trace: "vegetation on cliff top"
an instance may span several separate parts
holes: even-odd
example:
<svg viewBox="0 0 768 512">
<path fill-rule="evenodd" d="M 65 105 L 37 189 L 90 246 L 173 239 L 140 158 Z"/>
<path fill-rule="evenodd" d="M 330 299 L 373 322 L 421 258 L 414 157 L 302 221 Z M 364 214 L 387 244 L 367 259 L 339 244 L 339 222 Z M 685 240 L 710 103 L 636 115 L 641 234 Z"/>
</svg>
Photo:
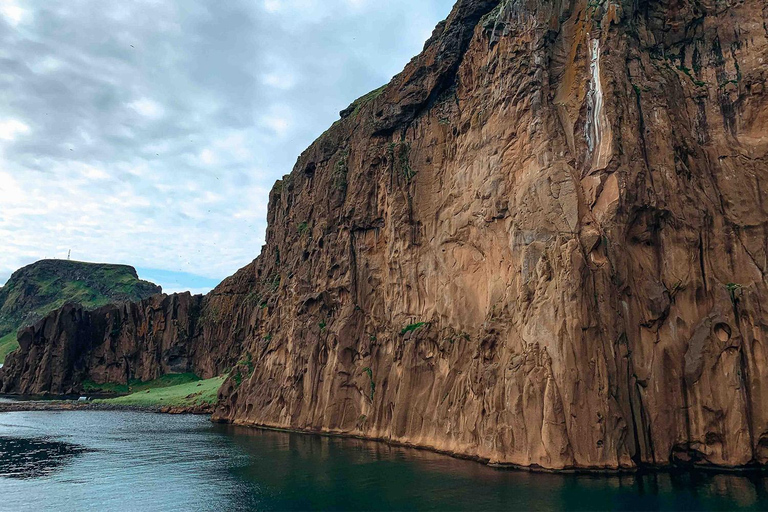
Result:
<svg viewBox="0 0 768 512">
<path fill-rule="evenodd" d="M 93 402 L 100 403 L 140 407 L 156 407 L 160 406 L 183 407 L 191 407 L 208 404 L 215 404 L 218 398 L 218 391 L 225 379 L 220 377 L 210 379 L 191 381 L 175 385 L 159 387 L 151 387 L 125 396 L 109 399 L 100 399 Z M 148 387 L 153 383 L 147 383 Z"/>
<path fill-rule="evenodd" d="M 33 324 L 51 312 L 69 303 L 77 304 L 89 309 L 94 309 L 112 303 L 138 301 L 163 291 L 159 286 L 139 279 L 135 269 L 124 265 L 98 264 L 61 260 L 43 260 L 18 270 L 13 274 L 4 287 L 0 288 L 0 364 L 4 361 L 6 355 L 17 347 L 16 336 L 17 331 Z"/>
<path fill-rule="evenodd" d="M 357 117 L 360 111 L 364 106 L 378 98 L 385 90 L 388 84 L 386 84 L 372 91 L 357 99 L 348 107 L 340 113 L 342 118 L 349 116 Z"/>
</svg>

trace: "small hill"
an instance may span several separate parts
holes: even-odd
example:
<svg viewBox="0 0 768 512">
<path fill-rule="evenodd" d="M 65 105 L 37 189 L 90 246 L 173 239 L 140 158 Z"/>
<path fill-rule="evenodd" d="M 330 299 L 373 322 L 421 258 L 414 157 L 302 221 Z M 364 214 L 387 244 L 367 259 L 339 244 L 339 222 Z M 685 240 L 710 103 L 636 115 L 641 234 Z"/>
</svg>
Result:
<svg viewBox="0 0 768 512">
<path fill-rule="evenodd" d="M 93 309 L 112 303 L 140 300 L 162 292 L 161 287 L 149 282 L 140 280 L 136 271 L 133 267 L 122 265 L 88 263 L 64 260 L 42 260 L 17 271 L 13 274 L 4 287 L 0 287 L 0 364 L 4 361 L 6 355 L 17 347 L 16 334 L 18 330 L 33 324 L 50 312 L 68 303 L 78 304 L 89 309 Z"/>
</svg>

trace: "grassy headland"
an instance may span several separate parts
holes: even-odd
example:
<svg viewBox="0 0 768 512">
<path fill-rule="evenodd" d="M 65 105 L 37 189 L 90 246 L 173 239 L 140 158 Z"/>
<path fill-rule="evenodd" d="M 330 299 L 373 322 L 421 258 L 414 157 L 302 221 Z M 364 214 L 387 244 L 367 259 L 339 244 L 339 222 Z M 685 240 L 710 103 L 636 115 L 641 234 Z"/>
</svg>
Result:
<svg viewBox="0 0 768 512">
<path fill-rule="evenodd" d="M 224 376 L 205 380 L 190 380 L 172 385 L 162 385 L 161 381 L 168 382 L 167 377 L 179 377 L 177 376 L 169 375 L 155 381 L 142 384 L 141 390 L 132 387 L 133 393 L 115 398 L 94 400 L 94 403 L 101 403 L 115 405 L 141 407 L 190 407 L 215 404 L 217 400 L 217 392 L 225 380 Z"/>
<path fill-rule="evenodd" d="M 16 334 L 18 330 L 33 324 L 51 312 L 68 303 L 77 304 L 87 309 L 93 309 L 113 303 L 142 300 L 162 291 L 159 286 L 139 279 L 135 269 L 124 265 L 97 264 L 63 260 L 43 260 L 16 271 L 5 285 L 0 288 L 0 363 L 3 363 L 6 355 L 17 347 Z"/>
<path fill-rule="evenodd" d="M 85 381 L 83 384 L 83 390 L 87 393 L 96 393 L 117 394 L 124 395 L 141 392 L 151 389 L 165 388 L 190 383 L 196 383 L 202 380 L 193 373 L 185 373 L 181 374 L 170 374 L 164 375 L 157 379 L 151 381 L 145 382 L 138 380 L 131 380 L 130 385 L 113 383 L 99 384 L 92 381 Z"/>
</svg>

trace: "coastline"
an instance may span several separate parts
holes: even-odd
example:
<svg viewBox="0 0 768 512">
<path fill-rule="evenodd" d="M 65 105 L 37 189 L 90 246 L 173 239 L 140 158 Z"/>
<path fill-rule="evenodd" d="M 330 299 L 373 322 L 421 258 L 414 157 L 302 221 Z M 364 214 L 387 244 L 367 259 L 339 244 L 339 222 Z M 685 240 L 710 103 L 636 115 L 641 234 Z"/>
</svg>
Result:
<svg viewBox="0 0 768 512">
<path fill-rule="evenodd" d="M 383 443 L 387 445 L 426 451 L 443 455 L 458 459 L 473 461 L 492 468 L 504 471 L 518 471 L 532 473 L 555 474 L 571 474 L 601 476 L 615 476 L 652 473 L 675 473 L 698 472 L 747 475 L 752 474 L 764 475 L 768 470 L 768 466 L 752 465 L 748 466 L 732 467 L 697 464 L 644 464 L 627 467 L 612 468 L 608 467 L 590 467 L 572 466 L 555 469 L 534 465 L 528 466 L 509 463 L 498 463 L 486 458 L 441 449 L 425 445 L 419 445 L 411 443 L 383 438 L 370 437 L 341 432 L 294 429 L 251 423 L 236 423 L 212 419 L 212 422 L 235 427 L 307 435 L 314 435 L 335 438 L 341 438 Z"/>
<path fill-rule="evenodd" d="M 697 464 L 681 465 L 670 464 L 660 465 L 644 464 L 630 467 L 612 468 L 588 467 L 567 467 L 558 469 L 493 462 L 488 459 L 416 444 L 383 438 L 376 438 L 340 432 L 295 429 L 248 423 L 235 423 L 213 419 L 215 404 L 203 404 L 186 406 L 172 405 L 131 405 L 100 402 L 87 402 L 83 403 L 71 400 L 51 400 L 49 401 L 28 401 L 0 402 L 0 414 L 11 412 L 64 412 L 97 411 L 138 412 L 157 414 L 209 416 L 213 423 L 239 428 L 336 438 L 354 439 L 419 450 L 435 453 L 458 459 L 473 461 L 498 470 L 551 474 L 571 474 L 616 476 L 660 472 L 700 472 L 731 474 L 758 474 L 763 475 L 768 471 L 768 467 L 756 465 L 737 467 L 729 467 Z"/>
<path fill-rule="evenodd" d="M 69 401 L 65 400 L 59 401 L 53 400 L 51 401 L 34 401 L 0 402 L 0 413 L 13 412 L 45 412 L 90 411 L 120 411 L 141 412 L 176 415 L 180 414 L 209 415 L 213 412 L 214 406 L 209 404 L 192 405 L 188 406 L 168 405 L 144 406 L 119 404 Z"/>
</svg>

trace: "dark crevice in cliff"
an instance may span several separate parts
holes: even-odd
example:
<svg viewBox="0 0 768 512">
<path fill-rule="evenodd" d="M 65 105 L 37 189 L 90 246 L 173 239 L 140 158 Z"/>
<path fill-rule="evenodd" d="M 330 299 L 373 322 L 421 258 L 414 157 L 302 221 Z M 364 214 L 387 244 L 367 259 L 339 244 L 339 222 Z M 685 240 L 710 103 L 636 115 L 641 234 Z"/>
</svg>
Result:
<svg viewBox="0 0 768 512">
<path fill-rule="evenodd" d="M 699 234 L 698 257 L 699 265 L 705 294 L 708 292 L 708 285 L 704 253 L 704 247 L 703 234 L 700 230 Z"/>
<path fill-rule="evenodd" d="M 642 409 L 641 397 L 639 395 L 639 391 L 636 385 L 632 386 L 632 381 L 634 372 L 632 371 L 631 352 L 627 356 L 627 382 L 626 382 L 629 400 L 629 407 L 631 415 L 634 443 L 634 452 L 631 456 L 634 463 L 638 466 L 642 465 L 644 452 L 641 446 L 640 431 L 638 427 L 638 423 L 642 418 L 638 418 L 638 414 L 636 411 L 636 402 L 638 402 L 641 409 Z M 639 413 L 642 417 L 642 410 Z"/>
<path fill-rule="evenodd" d="M 654 189 L 653 176 L 653 170 L 649 158 L 646 137 L 646 131 L 647 129 L 643 113 L 641 91 L 637 88 L 633 87 L 635 94 L 635 103 L 638 114 L 638 133 L 640 141 L 640 148 L 642 153 L 646 171 L 650 181 L 651 189 Z M 628 65 L 627 64 L 626 72 L 629 79 L 630 83 L 634 84 L 632 75 Z"/>
<path fill-rule="evenodd" d="M 685 443 L 688 451 L 691 451 L 690 447 L 690 440 L 693 439 L 691 431 L 690 405 L 689 400 L 689 394 L 687 381 L 685 375 L 685 369 L 683 365 L 682 372 L 682 376 L 680 379 L 682 393 L 681 393 L 683 401 L 683 410 L 685 426 L 686 439 L 689 441 Z M 675 451 L 677 447 L 677 444 L 673 446 L 673 450 L 669 459 L 671 462 L 675 462 Z M 695 453 L 694 457 L 699 457 Z"/>
<path fill-rule="evenodd" d="M 750 447 L 752 454 L 752 462 L 757 461 L 756 444 L 756 438 L 754 430 L 754 417 L 749 366 L 746 351 L 746 339 L 742 330 L 739 308 L 739 299 L 736 295 L 736 290 L 731 292 L 731 297 L 735 321 L 740 337 L 740 341 L 738 349 L 739 353 L 739 370 L 738 374 L 743 394 L 743 400 L 745 408 L 746 420 L 748 430 Z"/>
</svg>

